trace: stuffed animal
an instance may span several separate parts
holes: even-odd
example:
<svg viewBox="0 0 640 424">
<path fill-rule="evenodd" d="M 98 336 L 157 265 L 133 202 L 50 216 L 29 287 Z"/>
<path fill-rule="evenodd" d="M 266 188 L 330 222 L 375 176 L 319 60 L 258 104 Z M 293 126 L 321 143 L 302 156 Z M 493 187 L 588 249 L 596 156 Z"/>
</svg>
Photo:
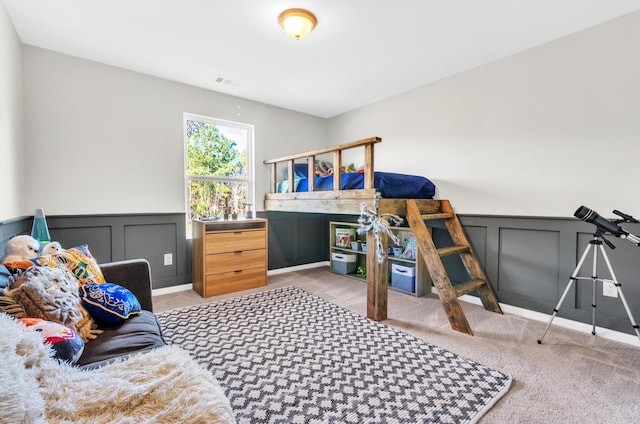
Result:
<svg viewBox="0 0 640 424">
<path fill-rule="evenodd" d="M 5 247 L 5 254 L 2 259 L 2 263 L 16 262 L 21 260 L 30 259 L 37 257 L 40 247 L 38 241 L 29 235 L 20 235 L 10 238 Z"/>
<path fill-rule="evenodd" d="M 59 242 L 50 242 L 43 247 L 40 253 L 41 257 L 43 255 L 54 255 L 63 251 L 64 250 Z"/>
</svg>

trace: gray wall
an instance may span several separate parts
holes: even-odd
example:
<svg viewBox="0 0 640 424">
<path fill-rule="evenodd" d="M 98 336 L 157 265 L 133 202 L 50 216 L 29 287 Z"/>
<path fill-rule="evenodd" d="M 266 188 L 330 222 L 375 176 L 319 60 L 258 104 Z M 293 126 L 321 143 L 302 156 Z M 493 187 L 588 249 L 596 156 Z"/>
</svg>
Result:
<svg viewBox="0 0 640 424">
<path fill-rule="evenodd" d="M 329 231 L 328 226 L 329 219 L 327 215 L 321 214 L 315 214 L 280 212 L 273 212 L 267 211 L 260 215 L 269 220 L 269 248 L 268 255 L 269 269 L 275 269 L 298 265 L 320 262 L 328 260 Z"/>
<path fill-rule="evenodd" d="M 114 215 L 69 216 L 47 216 L 47 223 L 52 240 L 60 242 L 64 249 L 86 244 L 98 263 L 103 263 L 128 259 L 145 258 L 150 262 L 154 289 L 182 284 L 191 283 L 191 242 L 185 238 L 185 214 L 120 214 Z M 30 234 L 32 223 L 32 217 L 0 222 L 0 256 L 2 256 L 7 241 L 16 234 Z M 164 265 L 164 256 L 167 252 L 171 254 L 173 259 L 171 265 Z"/>
<path fill-rule="evenodd" d="M 14 218 L 24 215 L 23 201 L 25 170 L 23 126 L 22 66 L 21 45 L 6 11 L 4 4 L 0 2 L 0 163 L 0 181 L 3 187 L 0 204 L 0 220 L 7 218 Z"/>
<path fill-rule="evenodd" d="M 584 204 L 609 217 L 613 208 L 640 215 L 640 199 L 634 188 L 640 174 L 637 165 L 640 159 L 640 57 L 638 53 L 640 34 L 640 12 L 636 12 L 547 44 L 335 117 L 329 121 L 329 137 L 334 140 L 354 140 L 375 134 L 384 140 L 376 146 L 376 169 L 424 175 L 436 183 L 438 197 L 451 200 L 458 213 L 470 214 L 563 217 L 570 217 L 579 205 Z"/>
<path fill-rule="evenodd" d="M 184 214 L 129 214 L 123 215 L 61 216 L 48 216 L 47 221 L 52 240 L 59 241 L 65 249 L 87 243 L 93 256 L 100 263 L 129 259 L 144 258 L 148 260 L 151 266 L 154 288 L 159 288 L 176 285 L 190 283 L 191 277 L 190 245 L 186 242 Z M 172 265 L 164 265 L 164 254 L 172 254 Z"/>
<path fill-rule="evenodd" d="M 462 215 L 461 220 L 492 285 L 502 303 L 548 314 L 552 313 L 595 229 L 593 225 L 574 219 L 534 218 Z M 121 214 L 85 216 L 47 216 L 52 239 L 60 241 L 65 248 L 87 243 L 92 253 L 100 263 L 131 258 L 146 258 L 151 264 L 154 289 L 191 282 L 191 245 L 184 235 L 184 214 Z M 329 221 L 356 221 L 356 216 L 273 212 L 261 212 L 259 216 L 269 219 L 269 269 L 274 269 L 329 260 Z M 637 277 L 637 260 L 640 248 L 624 240 L 609 237 L 617 249 L 606 251 L 635 318 L 640 320 L 640 282 Z M 602 286 L 598 283 L 596 325 L 632 334 L 631 324 L 620 299 L 602 296 Z M 591 324 L 592 284 L 588 281 L 580 281 L 574 287 L 560 309 L 559 316 Z M 0 248 L 13 235 L 31 231 L 31 218 L 0 222 Z M 469 279 L 456 256 L 443 259 L 453 283 Z M 441 248 L 452 243 L 442 225 L 436 225 L 433 231 L 435 244 Z M 598 256 L 598 277 L 611 278 L 603 258 Z M 631 234 L 640 235 L 640 224 L 621 224 Z M 578 275 L 591 277 L 592 255 Z M 163 261 L 164 253 L 172 253 L 174 260 L 173 265 L 165 266 Z"/>
<path fill-rule="evenodd" d="M 575 219 L 529 218 L 478 216 L 462 215 L 461 221 L 472 243 L 501 302 L 531 310 L 551 314 L 567 285 L 596 228 L 594 225 Z M 624 240 L 608 236 L 616 249 L 604 248 L 637 323 L 640 318 L 640 282 L 637 269 L 640 248 Z M 602 285 L 598 282 L 596 302 L 596 325 L 634 334 L 631 325 L 620 298 L 603 297 Z M 591 324 L 592 302 L 592 281 L 578 281 L 571 290 L 560 309 L 559 316 Z M 612 279 L 602 255 L 598 253 L 597 277 Z M 592 277 L 593 248 L 577 276 Z M 640 224 L 620 224 L 623 228 L 635 235 L 640 235 Z"/>
<path fill-rule="evenodd" d="M 262 210 L 264 193 L 269 189 L 269 168 L 262 163 L 266 159 L 325 146 L 327 122 L 320 118 L 218 93 L 25 45 L 23 51 L 26 154 L 32 171 L 26 174 L 26 207 L 30 214 L 39 206 L 51 215 L 80 215 L 114 213 L 179 213 L 185 211 L 183 112 L 255 124 L 255 152 L 256 210 Z"/>
</svg>

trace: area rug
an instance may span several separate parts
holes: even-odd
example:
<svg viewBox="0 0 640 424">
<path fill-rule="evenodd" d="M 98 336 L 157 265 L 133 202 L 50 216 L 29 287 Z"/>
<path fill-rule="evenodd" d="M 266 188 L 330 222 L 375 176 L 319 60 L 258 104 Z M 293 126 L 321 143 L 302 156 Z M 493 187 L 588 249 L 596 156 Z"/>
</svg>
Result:
<svg viewBox="0 0 640 424">
<path fill-rule="evenodd" d="M 471 361 L 393 328 L 370 320 L 296 287 L 286 287 L 161 313 L 158 317 L 166 340 L 187 350 L 203 365 L 209 369 L 220 383 L 229 399 L 238 423 L 474 423 L 508 391 L 511 385 L 511 376 Z"/>
</svg>

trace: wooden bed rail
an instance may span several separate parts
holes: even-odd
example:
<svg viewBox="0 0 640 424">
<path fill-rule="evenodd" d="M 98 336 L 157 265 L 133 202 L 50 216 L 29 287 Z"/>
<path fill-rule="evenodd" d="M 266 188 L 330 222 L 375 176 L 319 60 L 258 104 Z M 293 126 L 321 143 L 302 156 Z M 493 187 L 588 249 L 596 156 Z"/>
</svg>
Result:
<svg viewBox="0 0 640 424">
<path fill-rule="evenodd" d="M 296 160 L 306 159 L 308 167 L 308 191 L 311 192 L 315 191 L 315 179 L 314 177 L 316 169 L 316 156 L 329 153 L 333 153 L 333 191 L 340 191 L 342 159 L 342 151 L 363 146 L 365 150 L 364 167 L 364 189 L 372 189 L 374 186 L 374 144 L 383 141 L 378 137 L 372 137 L 331 147 L 319 149 L 307 152 L 264 161 L 265 164 L 271 165 L 271 174 L 270 189 L 271 193 L 276 193 L 277 187 L 277 167 L 278 163 L 286 162 L 288 171 L 288 193 L 293 193 L 294 185 L 294 164 Z"/>
</svg>

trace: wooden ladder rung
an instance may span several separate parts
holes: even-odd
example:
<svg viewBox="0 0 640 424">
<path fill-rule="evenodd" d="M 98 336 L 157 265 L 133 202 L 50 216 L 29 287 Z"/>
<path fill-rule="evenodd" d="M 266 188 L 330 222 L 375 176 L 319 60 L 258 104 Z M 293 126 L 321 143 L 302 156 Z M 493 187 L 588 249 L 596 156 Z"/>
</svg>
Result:
<svg viewBox="0 0 640 424">
<path fill-rule="evenodd" d="M 433 213 L 431 214 L 422 214 L 421 216 L 423 220 L 447 219 L 453 217 L 453 213 Z"/>
<path fill-rule="evenodd" d="M 451 255 L 455 254 L 469 252 L 471 248 L 467 245 L 455 245 L 453 246 L 441 248 L 438 248 L 437 251 L 440 257 L 448 256 Z"/>
<path fill-rule="evenodd" d="M 458 297 L 467 294 L 484 286 L 487 284 L 487 280 L 477 279 L 473 279 L 464 283 L 458 284 L 453 286 Z"/>
</svg>

